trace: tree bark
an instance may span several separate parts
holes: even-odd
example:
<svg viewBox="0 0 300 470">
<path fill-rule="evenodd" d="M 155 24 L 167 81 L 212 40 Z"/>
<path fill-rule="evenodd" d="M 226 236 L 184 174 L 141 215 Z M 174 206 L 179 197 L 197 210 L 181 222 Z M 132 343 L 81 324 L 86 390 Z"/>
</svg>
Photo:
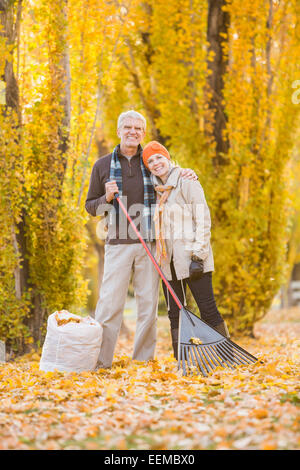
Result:
<svg viewBox="0 0 300 470">
<path fill-rule="evenodd" d="M 214 163 L 216 167 L 225 163 L 224 155 L 228 152 L 229 147 L 229 143 L 225 133 L 227 120 L 224 108 L 223 100 L 224 76 L 228 63 L 228 59 L 224 53 L 222 45 L 223 41 L 228 41 L 228 31 L 230 22 L 229 13 L 222 9 L 226 4 L 226 0 L 209 0 L 207 27 L 207 40 L 209 44 L 207 64 L 209 73 L 207 81 L 207 99 L 209 114 L 207 125 L 208 133 L 213 139 L 216 145 Z"/>
<path fill-rule="evenodd" d="M 10 60 L 6 60 L 3 73 L 0 80 L 4 83 L 5 91 L 5 104 L 0 108 L 3 116 L 11 119 L 14 131 L 14 138 L 18 146 L 20 141 L 19 133 L 21 126 L 21 115 L 19 99 L 19 89 L 13 66 L 13 54 L 12 52 Z M 26 255 L 25 226 L 25 210 L 22 208 L 18 222 L 14 221 L 11 227 L 12 241 L 16 256 L 19 262 L 14 271 L 16 298 L 20 299 L 27 287 L 28 269 L 28 263 Z M 15 46 L 18 38 L 19 25 L 21 20 L 22 0 L 14 1 L 0 0 L 0 22 L 2 29 L 0 33 L 0 37 L 4 38 L 5 42 L 8 46 Z M 16 160 L 20 160 L 20 154 L 17 154 Z M 21 184 L 24 179 L 24 175 L 21 175 L 22 180 Z"/>
</svg>

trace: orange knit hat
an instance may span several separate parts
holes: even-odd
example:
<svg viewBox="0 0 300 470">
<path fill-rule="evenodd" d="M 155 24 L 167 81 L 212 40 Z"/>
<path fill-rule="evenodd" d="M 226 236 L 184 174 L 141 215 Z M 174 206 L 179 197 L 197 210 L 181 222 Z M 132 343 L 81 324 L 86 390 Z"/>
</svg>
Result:
<svg viewBox="0 0 300 470">
<path fill-rule="evenodd" d="M 146 167 L 148 168 L 147 162 L 150 157 L 155 154 L 159 154 L 164 156 L 168 159 L 170 160 L 170 155 L 168 151 L 163 145 L 156 141 L 151 141 L 144 147 L 142 157 L 143 157 L 143 161 Z"/>
</svg>

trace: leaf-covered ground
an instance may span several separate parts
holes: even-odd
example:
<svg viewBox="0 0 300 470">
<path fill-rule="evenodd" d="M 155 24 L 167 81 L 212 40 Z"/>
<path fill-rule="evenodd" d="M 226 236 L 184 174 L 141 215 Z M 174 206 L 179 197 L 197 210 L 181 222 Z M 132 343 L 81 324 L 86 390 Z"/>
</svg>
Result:
<svg viewBox="0 0 300 470">
<path fill-rule="evenodd" d="M 167 317 L 159 318 L 159 332 L 156 360 L 148 363 L 141 363 L 130 360 L 134 328 L 133 320 L 127 320 L 131 333 L 129 338 L 121 336 L 112 369 L 78 374 L 74 373 L 46 373 L 39 370 L 39 357 L 37 353 L 25 356 L 15 361 L 0 365 L 0 449 L 172 449 L 196 450 L 201 449 L 285 449 L 294 450 L 299 449 L 299 379 L 300 309 L 271 311 L 262 323 L 256 325 L 256 339 L 241 339 L 236 342 L 264 361 L 247 367 L 241 366 L 235 370 L 219 369 L 206 379 L 200 376 L 182 377 L 172 357 Z"/>
</svg>

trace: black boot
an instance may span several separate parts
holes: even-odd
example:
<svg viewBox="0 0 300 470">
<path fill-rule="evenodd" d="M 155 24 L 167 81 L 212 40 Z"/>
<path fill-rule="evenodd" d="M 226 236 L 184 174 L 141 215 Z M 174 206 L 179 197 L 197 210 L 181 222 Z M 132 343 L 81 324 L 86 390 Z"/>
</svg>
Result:
<svg viewBox="0 0 300 470">
<path fill-rule="evenodd" d="M 172 344 L 173 348 L 174 356 L 177 361 L 178 359 L 178 333 L 179 329 L 177 328 L 175 329 L 171 329 Z"/>
<path fill-rule="evenodd" d="M 230 335 L 226 324 L 225 321 L 222 321 L 222 322 L 215 326 L 214 328 L 220 333 L 224 336 L 228 338 L 230 338 Z"/>
</svg>

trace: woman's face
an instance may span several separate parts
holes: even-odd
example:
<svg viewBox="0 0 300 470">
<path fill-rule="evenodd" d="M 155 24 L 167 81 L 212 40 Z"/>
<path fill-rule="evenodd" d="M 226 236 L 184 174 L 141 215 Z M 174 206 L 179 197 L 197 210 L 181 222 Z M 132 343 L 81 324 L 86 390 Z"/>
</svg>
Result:
<svg viewBox="0 0 300 470">
<path fill-rule="evenodd" d="M 162 155 L 158 154 L 155 154 L 150 157 L 149 157 L 147 162 L 149 169 L 151 173 L 158 177 L 162 178 L 168 175 L 170 167 L 170 163 L 169 159 Z"/>
</svg>

